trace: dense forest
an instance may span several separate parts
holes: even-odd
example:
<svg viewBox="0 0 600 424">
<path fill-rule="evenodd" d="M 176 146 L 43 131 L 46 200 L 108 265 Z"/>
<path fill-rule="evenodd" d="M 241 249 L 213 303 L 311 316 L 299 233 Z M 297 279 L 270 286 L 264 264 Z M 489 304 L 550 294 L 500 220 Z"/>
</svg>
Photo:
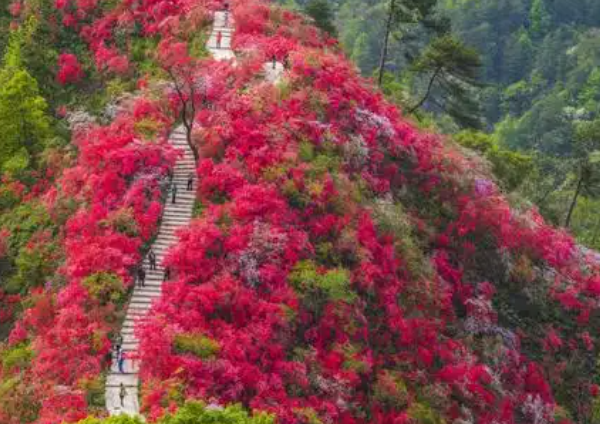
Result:
<svg viewBox="0 0 600 424">
<path fill-rule="evenodd" d="M 414 3 L 433 6 L 427 10 L 414 8 L 413 2 L 397 0 L 397 5 L 405 13 L 391 29 L 383 86 L 390 99 L 420 116 L 422 124 L 453 135 L 457 142 L 486 156 L 507 190 L 514 191 L 520 201 L 532 201 L 551 222 L 570 227 L 582 243 L 595 248 L 600 247 L 600 234 L 598 157 L 600 133 L 596 133 L 600 95 L 600 4 L 592 0 L 517 0 L 487 1 L 464 0 Z M 315 16 L 327 15 L 347 54 L 357 63 L 364 75 L 378 78 L 387 18 L 390 14 L 390 1 L 364 0 L 295 2 L 291 0 L 282 3 L 297 9 L 313 8 Z M 448 44 L 449 37 L 461 45 L 452 51 L 439 49 L 440 36 Z M 437 67 L 432 57 L 436 55 L 447 76 L 433 80 Z M 467 93 L 458 93 L 452 83 L 462 78 Z M 477 57 L 464 56 L 472 48 Z M 429 93 L 425 101 L 415 110 L 425 93 Z M 473 66 L 469 69 L 463 69 L 470 60 Z"/>
<path fill-rule="evenodd" d="M 600 247 L 600 52 L 600 7 L 591 0 L 337 0 L 12 0 L 0 15 L 0 424 L 517 424 L 594 424 L 600 422 L 600 261 L 595 248 Z M 171 140 L 176 139 L 189 150 L 189 168 L 182 167 L 186 156 Z M 152 248 L 160 255 L 160 263 L 149 266 Z M 141 307 L 140 292 L 155 296 Z M 184 198 L 189 200 L 189 215 L 183 220 Z"/>
</svg>

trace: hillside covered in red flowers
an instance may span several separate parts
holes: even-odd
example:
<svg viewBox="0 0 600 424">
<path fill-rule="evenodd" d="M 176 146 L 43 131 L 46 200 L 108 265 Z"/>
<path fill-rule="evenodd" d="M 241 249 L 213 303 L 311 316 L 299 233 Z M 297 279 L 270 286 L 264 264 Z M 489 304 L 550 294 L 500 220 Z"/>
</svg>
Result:
<svg viewBox="0 0 600 424">
<path fill-rule="evenodd" d="M 372 86 L 341 53 L 335 41 L 318 31 L 302 16 L 261 0 L 231 1 L 236 61 L 214 61 L 204 49 L 214 11 L 224 7 L 218 2 L 198 0 L 58 0 L 38 9 L 35 1 L 15 0 L 12 6 L 14 32 L 35 17 L 63 50 L 52 69 L 58 91 L 81 91 L 84 86 L 123 87 L 115 114 L 72 127 L 71 157 L 48 162 L 44 185 L 24 189 L 19 181 L 4 181 L 1 188 L 42 210 L 44 225 L 26 231 L 26 246 L 52 263 L 39 283 L 16 293 L 1 292 L 2 318 L 13 327 L 0 349 L 0 423 L 73 423 L 90 415 L 103 417 L 102 382 L 109 365 L 110 339 L 117 330 L 132 282 L 131 272 L 159 226 L 164 182 L 178 154 L 165 141 L 174 124 L 192 108 L 194 125 L 191 141 L 198 154 L 196 215 L 166 259 L 173 274 L 145 324 L 137 329 L 142 382 L 142 411 L 152 423 L 190 400 L 241 405 L 245 410 L 270 413 L 279 424 L 532 423 L 594 422 L 600 415 L 600 376 L 596 364 L 599 348 L 600 269 L 597 260 L 580 250 L 568 234 L 545 224 L 536 211 L 504 197 L 484 161 L 443 138 L 420 130 Z M 276 84 L 264 80 L 263 64 L 273 58 L 290 65 Z M 22 228 L 1 227 L 0 256 L 25 236 Z M 76 121 L 78 112 L 71 104 L 57 105 L 57 119 Z M 72 39 L 78 39 L 78 52 L 67 49 Z M 10 302 L 24 305 L 9 314 Z"/>
</svg>

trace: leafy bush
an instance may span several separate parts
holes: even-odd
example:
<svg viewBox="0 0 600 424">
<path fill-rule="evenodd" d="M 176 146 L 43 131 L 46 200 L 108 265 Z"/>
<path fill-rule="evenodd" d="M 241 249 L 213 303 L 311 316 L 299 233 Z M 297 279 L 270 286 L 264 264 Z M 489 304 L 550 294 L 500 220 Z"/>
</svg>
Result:
<svg viewBox="0 0 600 424">
<path fill-rule="evenodd" d="M 185 354 L 187 353 L 195 355 L 200 358 L 205 359 L 210 359 L 215 357 L 219 353 L 220 347 L 217 341 L 200 334 L 177 334 L 174 339 L 174 347 L 176 352 Z"/>
<path fill-rule="evenodd" d="M 19 370 L 20 369 L 25 369 L 29 364 L 33 356 L 33 352 L 30 346 L 26 344 L 21 344 L 16 346 L 4 349 L 0 354 L 0 356 L 2 363 L 3 372 L 9 374 Z"/>
<path fill-rule="evenodd" d="M 82 284 L 88 291 L 91 297 L 103 305 L 110 303 L 119 304 L 123 302 L 126 289 L 121 278 L 113 273 L 107 272 L 97 272 L 83 279 Z"/>
<path fill-rule="evenodd" d="M 258 413 L 251 416 L 239 405 L 223 407 L 218 407 L 197 402 L 188 402 L 175 413 L 160 420 L 160 424 L 275 424 L 274 417 L 263 413 Z"/>
</svg>

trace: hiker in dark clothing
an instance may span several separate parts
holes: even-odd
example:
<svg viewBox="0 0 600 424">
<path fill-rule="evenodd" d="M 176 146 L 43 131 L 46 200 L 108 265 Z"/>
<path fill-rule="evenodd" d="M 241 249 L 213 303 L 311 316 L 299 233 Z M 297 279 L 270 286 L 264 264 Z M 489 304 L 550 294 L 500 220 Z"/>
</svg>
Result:
<svg viewBox="0 0 600 424">
<path fill-rule="evenodd" d="M 285 69 L 289 69 L 290 64 L 289 61 L 289 56 L 287 53 L 284 58 L 283 64 Z"/>
<path fill-rule="evenodd" d="M 138 283 L 139 287 L 144 287 L 145 285 L 146 272 L 142 266 L 141 265 L 138 269 L 137 273 Z"/>
<path fill-rule="evenodd" d="M 187 191 L 192 191 L 193 187 L 194 175 L 195 174 L 191 173 L 188 175 L 187 186 Z"/>
<path fill-rule="evenodd" d="M 274 70 L 276 69 L 277 61 L 276 57 L 274 54 L 272 57 L 272 69 Z"/>
<path fill-rule="evenodd" d="M 156 270 L 157 268 L 156 260 L 156 256 L 152 249 L 151 248 L 148 254 L 149 266 L 150 270 Z"/>
<path fill-rule="evenodd" d="M 120 384 L 120 389 L 119 394 L 121 407 L 124 407 L 124 400 L 127 394 L 125 387 L 123 383 Z"/>
<path fill-rule="evenodd" d="M 165 281 L 165 282 L 171 278 L 171 271 L 170 267 L 166 266 L 164 270 L 164 276 L 163 281 Z"/>
<path fill-rule="evenodd" d="M 224 10 L 227 10 L 225 11 L 229 10 L 229 3 L 227 0 L 224 4 Z"/>
<path fill-rule="evenodd" d="M 115 358 L 120 358 L 121 350 L 121 342 L 119 339 L 117 342 L 116 340 L 114 346 L 115 354 Z"/>
<path fill-rule="evenodd" d="M 224 27 L 228 27 L 229 25 L 229 11 L 227 10 L 225 10 L 224 15 Z"/>
<path fill-rule="evenodd" d="M 172 203 L 175 204 L 176 202 L 177 189 L 177 185 L 174 181 L 173 183 L 172 192 Z"/>
</svg>

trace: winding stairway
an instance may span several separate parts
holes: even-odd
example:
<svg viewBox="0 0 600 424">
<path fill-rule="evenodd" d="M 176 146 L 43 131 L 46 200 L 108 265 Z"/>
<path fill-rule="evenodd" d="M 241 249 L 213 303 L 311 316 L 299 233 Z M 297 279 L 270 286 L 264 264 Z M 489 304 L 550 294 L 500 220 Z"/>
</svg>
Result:
<svg viewBox="0 0 600 424">
<path fill-rule="evenodd" d="M 177 185 L 176 203 L 172 204 L 172 185 L 167 197 L 160 229 L 151 249 L 156 253 L 157 270 L 151 270 L 147 259 L 143 260 L 146 273 L 145 287 L 135 286 L 121 330 L 122 348 L 126 358 L 123 365 L 123 373 L 119 370 L 117 358 L 113 355 L 111 368 L 106 380 L 105 389 L 105 405 L 110 415 L 126 414 L 133 416 L 139 415 L 139 361 L 135 359 L 140 342 L 134 334 L 134 325 L 144 320 L 154 300 L 160 297 L 164 274 L 162 263 L 167 251 L 177 240 L 175 233 L 178 229 L 187 226 L 191 220 L 195 200 L 196 180 L 192 191 L 186 190 L 188 176 L 192 172 L 196 175 L 193 153 L 186 140 L 185 129 L 181 125 L 171 134 L 169 141 L 175 147 L 182 150 L 184 154 L 177 162 L 173 171 L 173 184 Z M 234 52 L 230 49 L 233 30 L 231 14 L 226 18 L 226 12 L 215 12 L 213 30 L 206 46 L 216 60 L 226 60 L 235 59 Z M 217 33 L 221 31 L 221 46 L 217 48 Z M 122 386 L 125 390 L 125 396 L 121 404 Z"/>
<path fill-rule="evenodd" d="M 117 359 L 114 354 L 105 387 L 106 408 L 110 415 L 126 414 L 132 416 L 140 415 L 139 398 L 139 361 L 135 359 L 140 343 L 134 333 L 134 327 L 141 321 L 145 320 L 154 300 L 160 297 L 164 274 L 163 261 L 168 250 L 177 240 L 175 233 L 178 229 L 187 226 L 191 221 L 195 199 L 196 187 L 196 166 L 193 154 L 187 142 L 185 129 L 181 125 L 171 134 L 169 141 L 175 147 L 182 150 L 184 154 L 177 162 L 173 171 L 173 184 L 177 185 L 176 203 L 172 203 L 172 184 L 167 197 L 159 232 L 151 248 L 156 255 L 157 269 L 152 271 L 146 258 L 143 264 L 147 274 L 144 287 L 135 286 L 121 330 L 122 348 L 126 358 L 123 365 L 123 373 L 119 369 Z M 216 60 L 235 60 L 235 55 L 230 46 L 234 31 L 231 13 L 217 10 L 214 16 L 213 29 L 206 46 Z M 263 69 L 265 80 L 276 84 L 281 78 L 285 68 L 280 62 L 270 62 L 265 64 Z M 190 191 L 186 191 L 189 173 L 194 173 L 194 188 Z M 221 45 L 217 47 L 217 39 L 219 31 L 221 35 Z M 121 403 L 121 391 L 124 386 L 125 395 Z"/>
<path fill-rule="evenodd" d="M 157 269 L 151 271 L 147 259 L 143 260 L 146 273 L 145 287 L 135 286 L 121 330 L 122 349 L 125 354 L 125 359 L 123 369 L 124 373 L 119 372 L 117 358 L 113 356 L 111 369 L 106 381 L 105 393 L 107 410 L 112 415 L 126 414 L 131 415 L 139 415 L 138 389 L 139 383 L 138 372 L 139 366 L 135 357 L 139 345 L 139 341 L 134 334 L 134 325 L 144 319 L 151 306 L 153 300 L 160 297 L 164 274 L 162 262 L 169 247 L 176 242 L 176 230 L 189 224 L 191 219 L 194 205 L 196 183 L 191 191 L 187 191 L 187 181 L 190 173 L 195 173 L 195 161 L 191 150 L 186 141 L 185 129 L 180 125 L 171 135 L 169 141 L 175 147 L 183 151 L 184 155 L 178 160 L 174 168 L 172 182 L 165 205 L 161 224 L 159 232 L 151 248 L 156 255 Z M 176 203 L 172 203 L 172 186 L 177 185 Z M 122 406 L 120 395 L 122 383 L 126 393 Z"/>
</svg>

